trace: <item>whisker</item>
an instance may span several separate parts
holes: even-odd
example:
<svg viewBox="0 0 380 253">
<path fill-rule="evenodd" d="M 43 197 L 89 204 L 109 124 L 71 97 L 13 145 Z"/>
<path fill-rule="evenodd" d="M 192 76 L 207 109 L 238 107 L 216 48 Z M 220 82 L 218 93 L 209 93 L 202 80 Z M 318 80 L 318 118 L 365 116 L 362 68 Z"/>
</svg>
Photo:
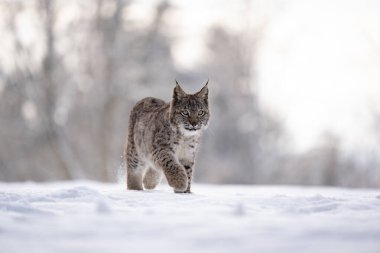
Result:
<svg viewBox="0 0 380 253">
<path fill-rule="evenodd" d="M 213 136 L 215 136 L 215 133 L 211 126 L 210 126 L 205 130 L 208 132 Z"/>
</svg>

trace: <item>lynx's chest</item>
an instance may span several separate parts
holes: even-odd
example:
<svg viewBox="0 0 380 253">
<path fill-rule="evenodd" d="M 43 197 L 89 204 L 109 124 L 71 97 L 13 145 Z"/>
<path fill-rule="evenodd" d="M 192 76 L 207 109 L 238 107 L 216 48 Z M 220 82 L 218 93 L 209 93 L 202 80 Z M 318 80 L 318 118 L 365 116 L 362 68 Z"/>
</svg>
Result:
<svg viewBox="0 0 380 253">
<path fill-rule="evenodd" d="M 194 161 L 195 157 L 195 156 L 199 142 L 199 137 L 197 136 L 189 136 L 191 137 L 187 137 L 179 138 L 175 144 L 175 153 L 179 161 L 180 160 Z"/>
</svg>

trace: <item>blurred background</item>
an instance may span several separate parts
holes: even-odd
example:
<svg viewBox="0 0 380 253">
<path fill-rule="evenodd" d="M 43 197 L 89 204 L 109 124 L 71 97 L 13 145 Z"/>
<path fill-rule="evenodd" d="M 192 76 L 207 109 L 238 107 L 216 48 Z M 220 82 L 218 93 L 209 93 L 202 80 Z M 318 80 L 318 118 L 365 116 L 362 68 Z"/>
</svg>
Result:
<svg viewBox="0 0 380 253">
<path fill-rule="evenodd" d="M 208 183 L 325 185 L 351 187 L 380 187 L 380 2 L 376 0 L 333 1 L 251 0 L 222 1 L 210 0 L 187 1 L 127 0 L 0 0 L 0 181 L 39 181 L 85 179 L 116 182 L 124 167 L 122 155 L 126 137 L 129 112 L 136 101 L 148 95 L 170 100 L 175 77 L 187 92 L 196 92 L 209 77 L 212 118 L 201 148 L 194 181 Z"/>
</svg>

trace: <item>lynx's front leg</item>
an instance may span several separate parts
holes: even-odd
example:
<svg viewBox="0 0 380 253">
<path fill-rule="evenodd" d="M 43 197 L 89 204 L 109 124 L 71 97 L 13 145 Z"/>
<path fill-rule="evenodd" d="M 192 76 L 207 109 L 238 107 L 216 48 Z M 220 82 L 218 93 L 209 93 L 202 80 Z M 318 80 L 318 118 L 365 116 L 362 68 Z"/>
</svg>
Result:
<svg viewBox="0 0 380 253">
<path fill-rule="evenodd" d="M 187 175 L 188 183 L 187 189 L 182 193 L 191 193 L 191 187 L 193 171 L 193 167 L 194 163 L 192 162 L 180 161 L 180 162 L 184 167 Z"/>
<path fill-rule="evenodd" d="M 165 175 L 169 185 L 173 188 L 175 192 L 186 192 L 188 185 L 188 177 L 186 172 L 183 166 L 177 162 L 174 156 L 171 152 L 170 149 L 166 150 L 158 149 L 153 152 L 154 160 L 155 164 L 162 169 Z"/>
</svg>

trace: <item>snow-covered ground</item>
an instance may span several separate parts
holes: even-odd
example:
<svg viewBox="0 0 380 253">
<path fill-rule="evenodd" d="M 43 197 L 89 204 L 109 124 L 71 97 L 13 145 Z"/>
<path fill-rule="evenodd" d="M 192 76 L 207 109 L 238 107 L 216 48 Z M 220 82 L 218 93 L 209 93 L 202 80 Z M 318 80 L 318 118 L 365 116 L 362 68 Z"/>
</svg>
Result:
<svg viewBox="0 0 380 253">
<path fill-rule="evenodd" d="M 109 252 L 210 252 L 220 253 L 227 252 L 270 252 L 283 253 L 292 252 L 351 253 L 380 253 L 380 190 L 354 190 L 331 188 L 239 186 L 229 186 L 193 185 L 194 194 L 174 194 L 165 184 L 157 190 L 141 192 L 126 191 L 123 185 L 105 184 L 84 181 L 38 184 L 32 183 L 12 184 L 0 183 L 0 253 L 25 252 Z"/>
</svg>

